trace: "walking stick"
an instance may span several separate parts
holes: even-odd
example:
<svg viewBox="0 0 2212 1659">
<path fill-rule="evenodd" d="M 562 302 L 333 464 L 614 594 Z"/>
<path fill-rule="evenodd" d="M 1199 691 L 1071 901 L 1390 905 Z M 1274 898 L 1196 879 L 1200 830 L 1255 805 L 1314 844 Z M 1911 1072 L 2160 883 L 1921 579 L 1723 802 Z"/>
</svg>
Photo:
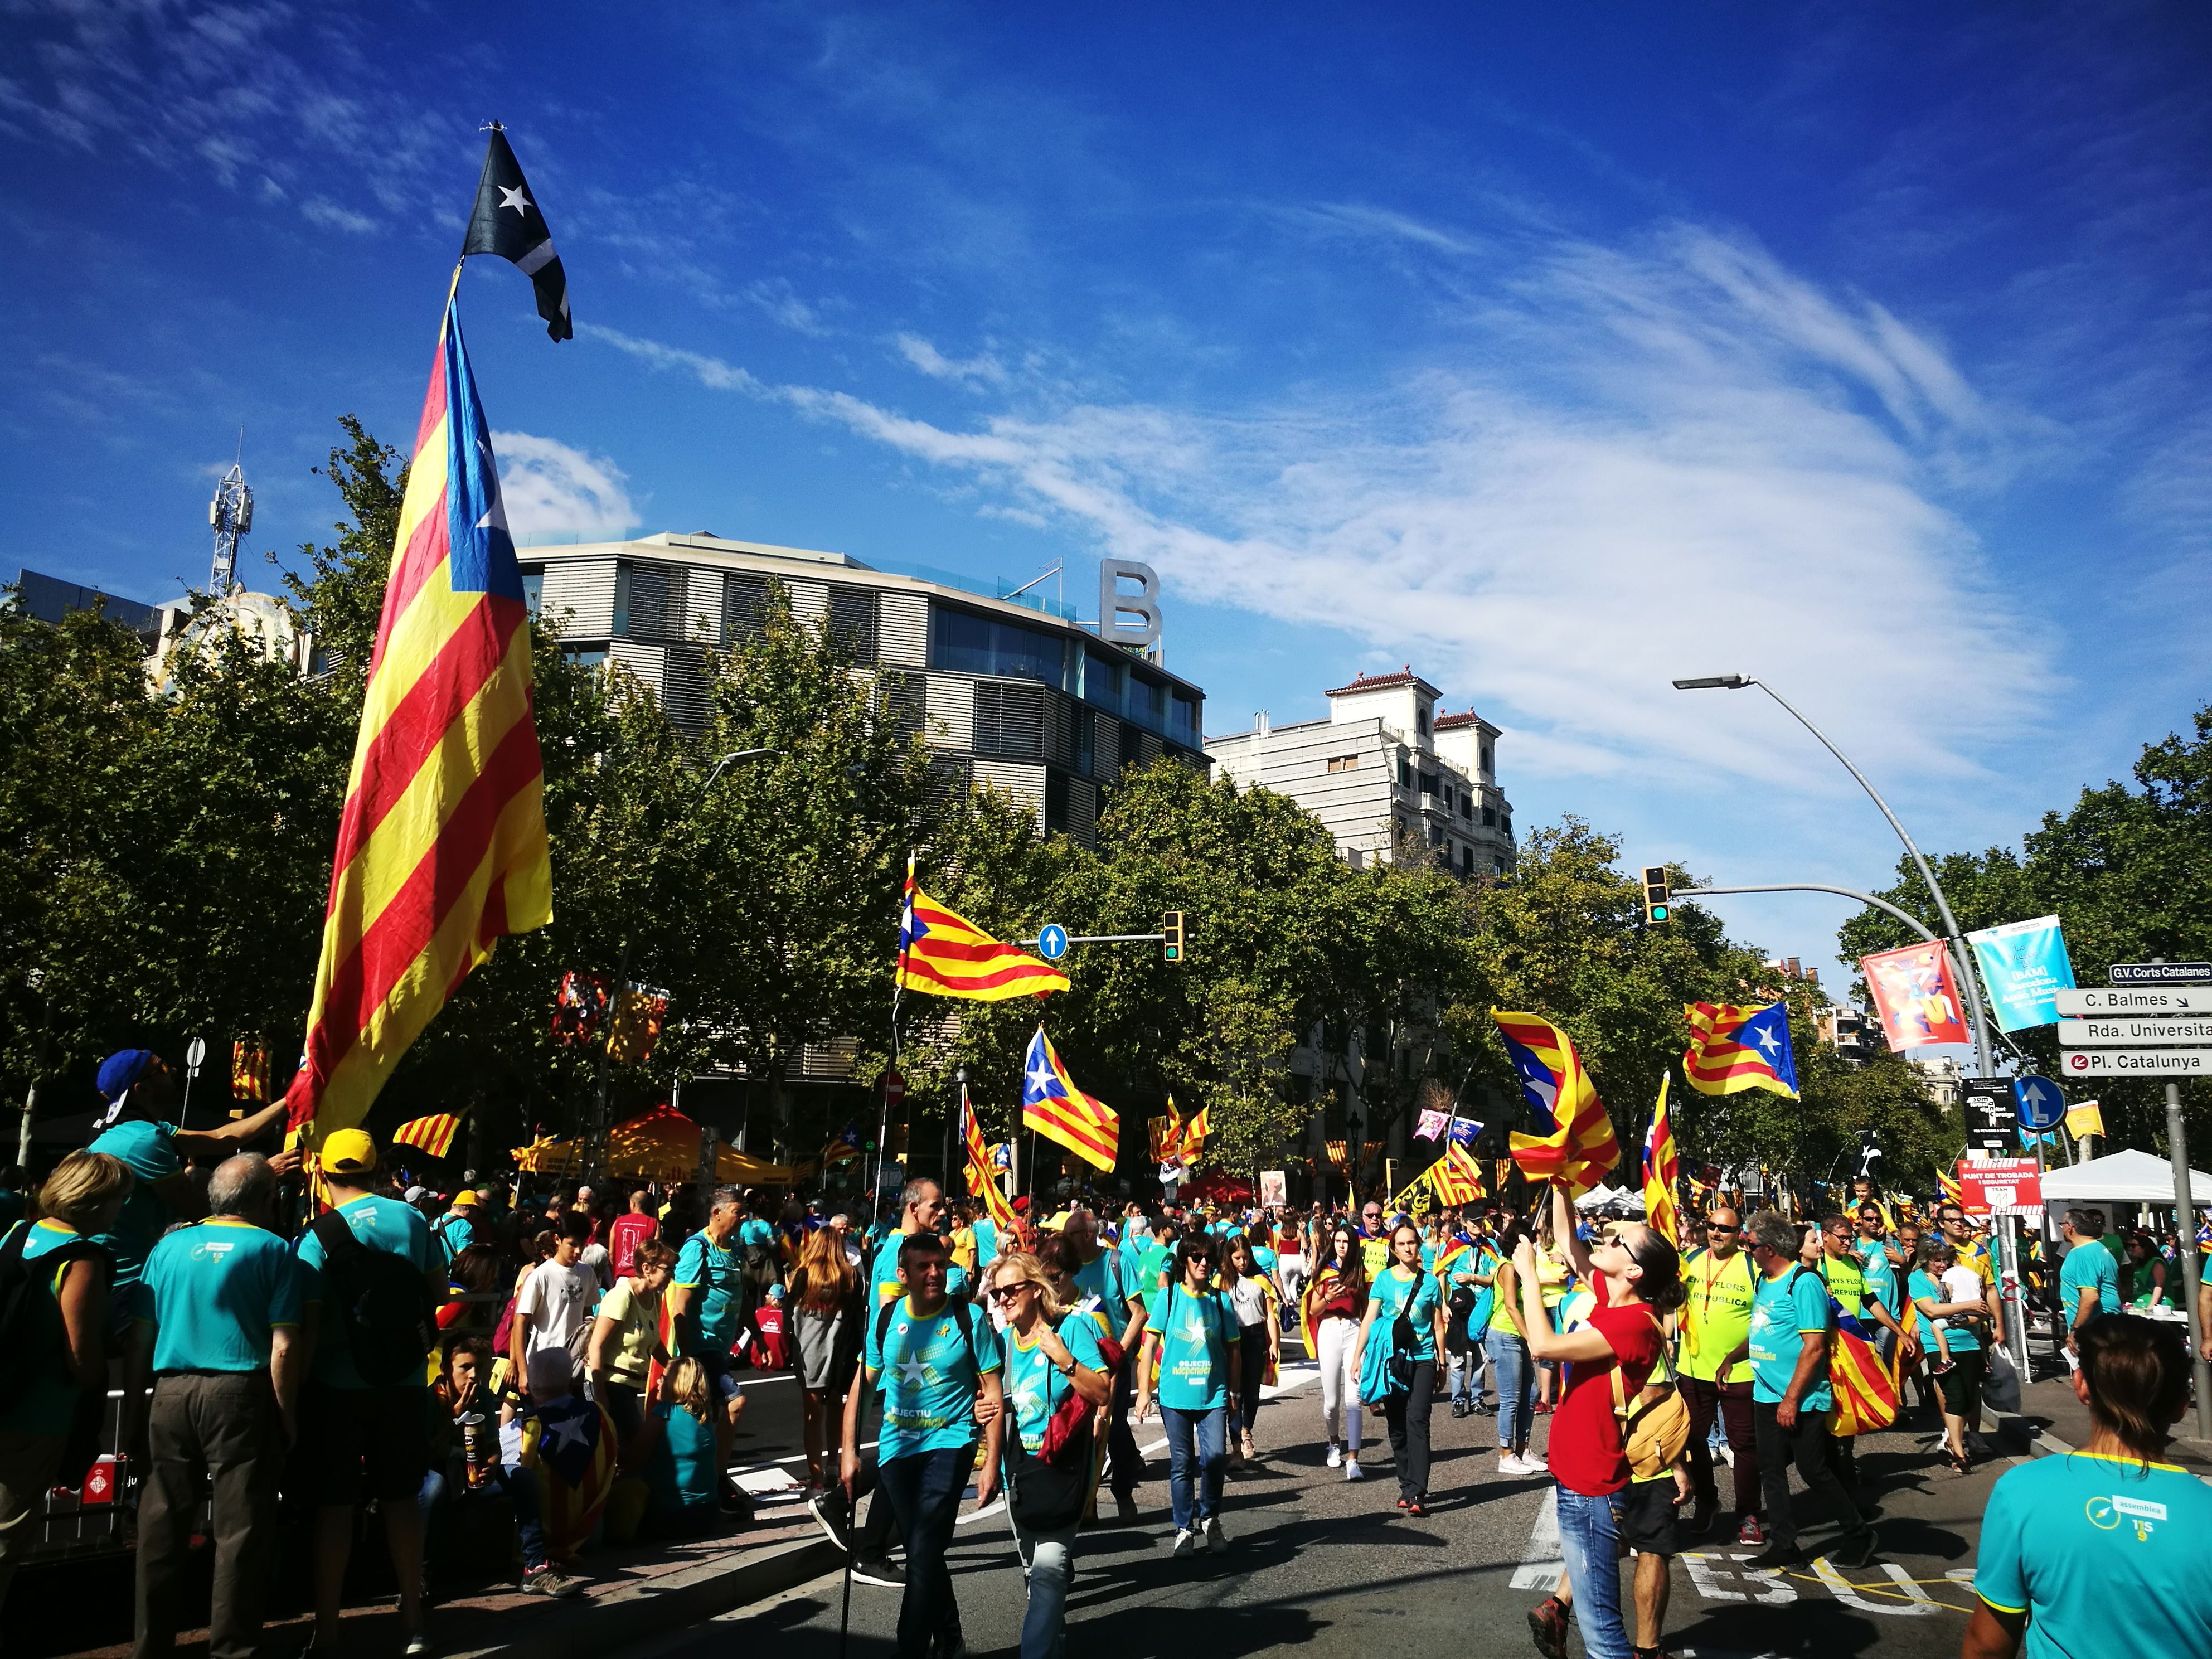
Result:
<svg viewBox="0 0 2212 1659">
<path fill-rule="evenodd" d="M 849 1544 L 844 1553 L 842 1604 L 837 1659 L 846 1659 L 853 1576 L 853 1553 Z"/>
</svg>

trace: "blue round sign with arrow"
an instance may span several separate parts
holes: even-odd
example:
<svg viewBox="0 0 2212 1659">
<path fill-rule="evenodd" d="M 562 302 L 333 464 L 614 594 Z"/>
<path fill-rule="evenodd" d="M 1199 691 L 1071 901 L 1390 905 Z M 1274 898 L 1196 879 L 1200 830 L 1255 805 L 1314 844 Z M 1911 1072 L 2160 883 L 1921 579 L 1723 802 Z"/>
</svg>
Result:
<svg viewBox="0 0 2212 1659">
<path fill-rule="evenodd" d="M 1037 948 L 1041 956 L 1048 962 L 1056 962 L 1066 954 L 1069 946 L 1069 939 L 1064 928 L 1058 923 L 1044 925 L 1040 930 L 1037 940 Z"/>
<path fill-rule="evenodd" d="M 2063 1120 L 2066 1109 L 2063 1092 L 2055 1082 L 2038 1075 L 2014 1079 L 2013 1085 L 2020 1127 L 2034 1133 L 2055 1128 Z"/>
</svg>

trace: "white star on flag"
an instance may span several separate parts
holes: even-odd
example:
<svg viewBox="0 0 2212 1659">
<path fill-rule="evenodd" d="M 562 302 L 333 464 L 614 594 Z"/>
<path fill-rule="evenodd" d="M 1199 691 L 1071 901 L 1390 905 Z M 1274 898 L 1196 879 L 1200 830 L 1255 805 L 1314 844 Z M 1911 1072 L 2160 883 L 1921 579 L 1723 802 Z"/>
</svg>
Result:
<svg viewBox="0 0 2212 1659">
<path fill-rule="evenodd" d="M 527 210 L 532 205 L 521 187 L 499 186 L 501 200 L 499 206 L 503 209 L 512 208 L 520 216 L 526 217 Z"/>
<path fill-rule="evenodd" d="M 1771 1058 L 1778 1049 L 1778 1043 L 1776 1035 L 1771 1027 L 1762 1027 L 1758 1032 L 1754 1039 L 1756 1045 L 1765 1051 Z"/>
<path fill-rule="evenodd" d="M 1032 1092 L 1040 1096 L 1048 1095 L 1054 1081 L 1052 1072 L 1040 1059 L 1039 1064 L 1029 1073 L 1029 1080 Z"/>
</svg>

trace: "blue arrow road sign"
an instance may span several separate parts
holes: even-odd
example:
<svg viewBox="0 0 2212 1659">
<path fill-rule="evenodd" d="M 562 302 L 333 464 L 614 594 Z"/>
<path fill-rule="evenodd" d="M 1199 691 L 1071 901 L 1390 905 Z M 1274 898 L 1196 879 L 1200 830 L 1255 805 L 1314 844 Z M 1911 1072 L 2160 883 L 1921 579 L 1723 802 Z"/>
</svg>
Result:
<svg viewBox="0 0 2212 1659">
<path fill-rule="evenodd" d="M 1040 929 L 1037 942 L 1038 953 L 1047 961 L 1056 961 L 1065 955 L 1068 948 L 1069 939 L 1065 929 L 1058 924 L 1047 924 Z"/>
<path fill-rule="evenodd" d="M 2063 1118 L 2065 1107 L 2063 1093 L 2057 1083 L 2038 1075 L 2015 1079 L 2013 1083 L 2020 1127 L 2026 1131 L 2042 1132 L 2056 1127 Z"/>
</svg>

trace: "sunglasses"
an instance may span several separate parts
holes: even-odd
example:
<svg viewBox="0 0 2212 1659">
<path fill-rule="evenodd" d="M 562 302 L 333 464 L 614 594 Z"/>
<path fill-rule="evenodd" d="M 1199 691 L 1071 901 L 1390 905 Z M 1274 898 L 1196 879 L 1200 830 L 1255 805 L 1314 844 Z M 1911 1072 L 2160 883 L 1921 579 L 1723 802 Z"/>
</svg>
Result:
<svg viewBox="0 0 2212 1659">
<path fill-rule="evenodd" d="M 1721 1233 L 1734 1234 L 1740 1231 L 1740 1228 L 1735 1225 L 1708 1222 L 1705 1224 L 1706 1231 Z"/>
<path fill-rule="evenodd" d="M 1026 1281 L 993 1287 L 988 1293 L 993 1301 L 1003 1302 L 1009 1301 L 1024 1291 L 1032 1288 Z"/>
</svg>

